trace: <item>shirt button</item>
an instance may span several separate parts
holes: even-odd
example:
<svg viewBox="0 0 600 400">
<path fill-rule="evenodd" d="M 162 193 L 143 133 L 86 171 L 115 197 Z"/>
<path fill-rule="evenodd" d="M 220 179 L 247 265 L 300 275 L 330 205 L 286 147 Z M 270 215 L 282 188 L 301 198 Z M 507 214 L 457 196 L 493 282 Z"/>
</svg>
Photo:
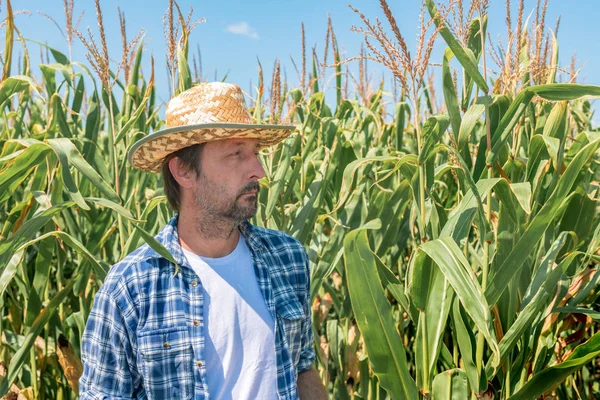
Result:
<svg viewBox="0 0 600 400">
<path fill-rule="evenodd" d="M 194 320 L 193 323 L 196 327 L 197 326 L 199 325 L 199 321 L 198 320 Z"/>
<path fill-rule="evenodd" d="M 165 349 L 166 348 L 169 348 L 170 346 L 170 344 L 169 343 L 165 341 L 163 345 Z"/>
<path fill-rule="evenodd" d="M 197 366 L 200 367 L 203 365 L 202 361 L 197 361 Z"/>
<path fill-rule="evenodd" d="M 195 281 L 191 281 L 193 282 L 191 283 L 193 287 L 196 287 L 198 285 L 197 281 L 193 280 Z"/>
</svg>

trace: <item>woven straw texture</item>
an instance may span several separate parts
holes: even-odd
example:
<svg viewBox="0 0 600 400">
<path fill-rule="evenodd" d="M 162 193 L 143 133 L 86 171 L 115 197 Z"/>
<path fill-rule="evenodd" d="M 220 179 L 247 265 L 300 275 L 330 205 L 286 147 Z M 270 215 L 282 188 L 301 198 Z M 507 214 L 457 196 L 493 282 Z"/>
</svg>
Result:
<svg viewBox="0 0 600 400">
<path fill-rule="evenodd" d="M 238 85 L 219 82 L 210 82 L 197 85 L 183 92 L 169 101 L 166 110 L 166 129 L 158 131 L 143 139 L 141 144 L 134 145 L 130 152 L 130 160 L 133 166 L 141 170 L 152 172 L 159 172 L 164 158 L 171 153 L 189 146 L 210 141 L 234 138 L 254 138 L 259 139 L 259 145 L 263 148 L 276 144 L 291 134 L 295 127 L 290 125 L 284 125 L 278 126 L 253 124 L 252 118 L 245 104 L 243 93 Z M 227 126 L 229 124 L 247 124 L 247 127 Z M 205 127 L 196 126 L 200 124 L 209 124 Z M 173 132 L 172 128 L 181 127 Z"/>
</svg>

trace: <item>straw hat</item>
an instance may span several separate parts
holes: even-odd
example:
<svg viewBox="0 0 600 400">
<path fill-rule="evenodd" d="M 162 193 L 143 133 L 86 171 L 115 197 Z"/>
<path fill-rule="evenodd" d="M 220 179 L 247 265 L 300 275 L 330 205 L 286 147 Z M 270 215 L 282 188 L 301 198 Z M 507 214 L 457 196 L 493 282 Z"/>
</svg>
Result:
<svg viewBox="0 0 600 400">
<path fill-rule="evenodd" d="M 245 104 L 244 96 L 239 86 L 234 84 L 218 82 L 210 82 L 197 85 L 181 93 L 169 101 L 166 108 L 166 128 L 151 134 L 136 142 L 128 152 L 128 158 L 133 167 L 144 171 L 159 172 L 162 162 L 167 155 L 183 148 L 196 144 L 217 140 L 233 138 L 258 138 L 261 149 L 278 143 L 291 134 L 295 127 L 294 125 L 277 125 L 255 124 Z"/>
</svg>

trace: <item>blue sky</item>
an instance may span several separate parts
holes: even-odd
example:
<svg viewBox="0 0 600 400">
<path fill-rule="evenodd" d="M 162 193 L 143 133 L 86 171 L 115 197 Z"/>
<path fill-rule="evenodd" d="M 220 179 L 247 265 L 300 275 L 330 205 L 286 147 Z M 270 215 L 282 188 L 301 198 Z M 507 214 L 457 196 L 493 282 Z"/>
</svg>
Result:
<svg viewBox="0 0 600 400">
<path fill-rule="evenodd" d="M 190 37 L 191 51 L 199 45 L 202 53 L 203 75 L 209 80 L 220 79 L 228 72 L 227 80 L 238 84 L 246 91 L 250 91 L 250 83 L 257 85 L 257 57 L 262 62 L 268 80 L 276 57 L 280 59 L 291 84 L 299 81 L 290 59 L 291 55 L 299 66 L 301 54 L 300 24 L 304 21 L 308 48 L 316 46 L 317 54 L 322 58 L 327 22 L 327 14 L 331 14 L 336 35 L 345 57 L 352 57 L 358 54 L 363 38 L 349 29 L 353 25 L 361 25 L 360 19 L 348 6 L 349 2 L 372 20 L 383 15 L 377 0 L 276 0 L 242 1 L 238 0 L 200 1 L 180 0 L 180 6 L 185 13 L 193 5 L 196 18 L 205 18 L 206 22 L 197 26 Z M 600 3 L 596 0 L 550 0 L 547 16 L 547 25 L 554 30 L 556 18 L 561 15 L 559 38 L 561 65 L 568 66 L 575 51 L 578 66 L 584 65 L 579 83 L 600 84 L 600 47 L 596 38 L 600 36 L 597 18 L 600 13 Z M 145 48 L 154 56 L 156 65 L 156 82 L 160 99 L 166 102 L 169 98 L 162 19 L 168 4 L 166 0 L 159 1 L 139 0 L 101 0 L 107 32 L 109 52 L 114 59 L 119 59 L 121 52 L 117 5 L 126 15 L 128 37 L 132 38 L 142 28 L 146 29 Z M 67 53 L 67 44 L 54 24 L 35 11 L 41 11 L 51 16 L 64 26 L 63 2 L 59 0 L 13 0 L 14 10 L 26 9 L 32 12 L 31 16 L 19 15 L 16 20 L 17 26 L 26 38 L 42 41 Z M 389 4 L 405 37 L 414 52 L 420 8 L 420 0 L 390 0 Z M 495 40 L 499 35 L 506 44 L 505 0 L 491 0 L 489 15 L 489 31 Z M 78 28 L 83 31 L 88 25 L 98 37 L 93 0 L 75 0 L 75 15 L 86 10 Z M 76 38 L 73 48 L 73 60 L 85 61 L 85 49 Z M 440 38 L 430 62 L 440 63 L 444 43 Z M 383 68 L 371 62 L 369 68 L 379 80 Z M 525 15 L 534 10 L 536 0 L 525 0 Z M 34 64 L 39 58 L 37 45 L 29 44 Z M 516 20 L 517 0 L 513 0 L 513 25 Z M 434 76 L 440 77 L 439 67 L 433 67 Z M 145 70 L 149 70 L 149 57 L 145 57 Z M 386 71 L 386 83 L 391 75 Z M 357 70 L 354 62 L 350 70 Z"/>
</svg>

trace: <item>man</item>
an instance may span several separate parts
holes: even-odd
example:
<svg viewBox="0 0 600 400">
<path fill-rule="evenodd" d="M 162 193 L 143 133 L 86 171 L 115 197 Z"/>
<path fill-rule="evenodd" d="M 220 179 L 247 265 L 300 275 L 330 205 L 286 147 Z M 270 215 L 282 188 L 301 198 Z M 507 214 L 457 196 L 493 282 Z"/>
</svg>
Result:
<svg viewBox="0 0 600 400">
<path fill-rule="evenodd" d="M 313 365 L 315 358 L 309 300 L 309 261 L 305 250 L 298 241 L 285 233 L 253 226 L 247 220 L 256 214 L 259 183 L 265 173 L 257 156 L 259 149 L 280 142 L 292 132 L 294 125 L 253 125 L 239 86 L 223 83 L 201 83 L 170 100 L 166 112 L 166 129 L 154 133 L 137 142 L 128 153 L 133 166 L 142 170 L 163 173 L 165 192 L 170 204 L 177 212 L 156 238 L 171 254 L 167 258 L 145 244 L 112 267 L 96 296 L 82 339 L 82 357 L 84 371 L 79 383 L 81 400 L 120 399 L 229 399 L 326 399 L 326 392 Z"/>
</svg>

